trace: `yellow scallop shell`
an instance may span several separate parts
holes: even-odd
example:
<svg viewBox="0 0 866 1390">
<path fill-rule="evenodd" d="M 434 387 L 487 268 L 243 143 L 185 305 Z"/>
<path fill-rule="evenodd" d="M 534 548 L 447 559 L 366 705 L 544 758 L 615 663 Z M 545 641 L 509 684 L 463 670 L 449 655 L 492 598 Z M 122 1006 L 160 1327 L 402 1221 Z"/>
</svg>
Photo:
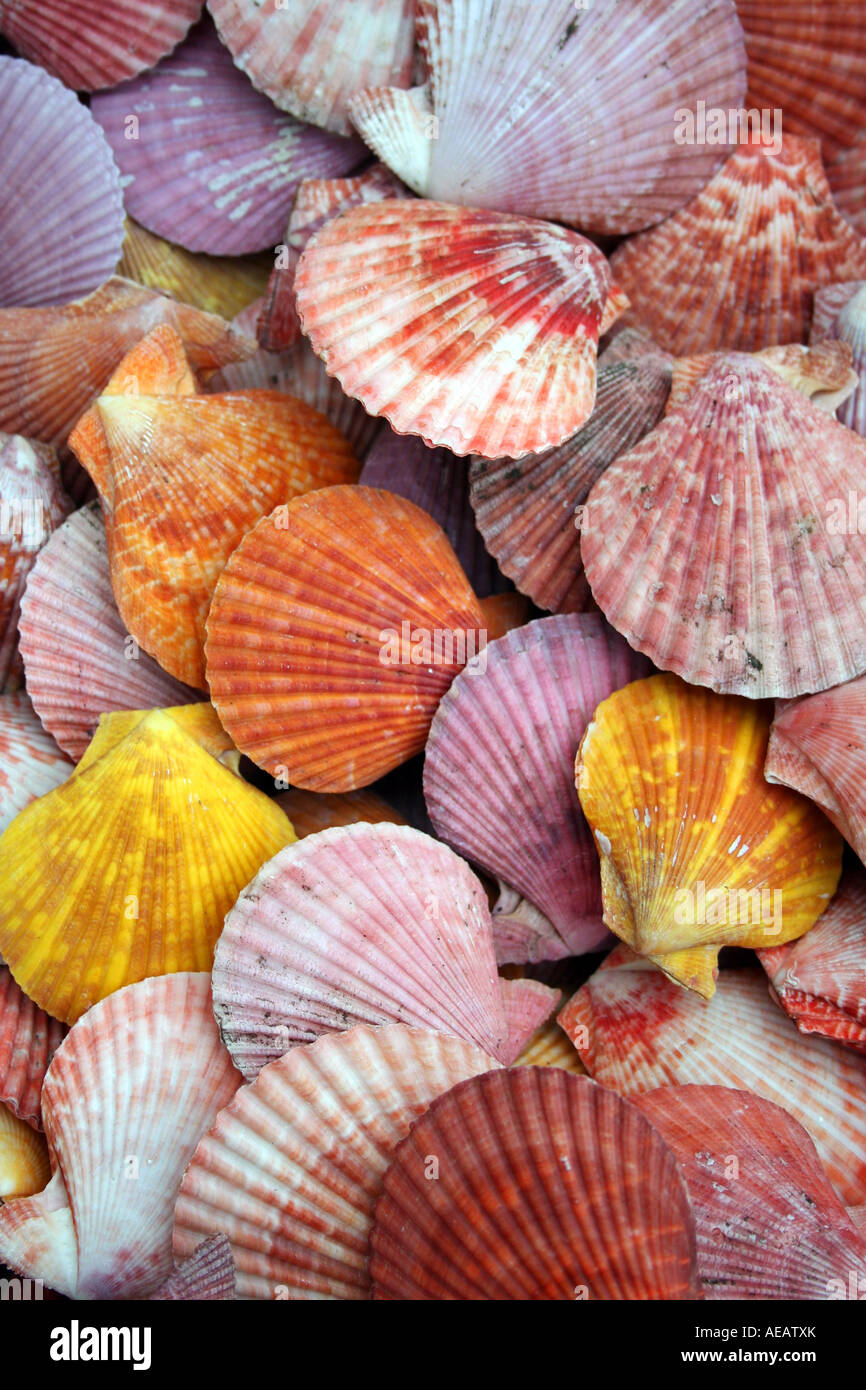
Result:
<svg viewBox="0 0 866 1390">
<path fill-rule="evenodd" d="M 599 848 L 605 923 L 636 952 L 649 958 L 675 980 L 708 998 L 714 993 L 719 950 L 724 946 L 766 947 L 802 937 L 828 905 L 840 878 L 843 841 L 820 811 L 802 795 L 764 781 L 763 770 L 772 712 L 765 704 L 692 687 L 670 674 L 633 682 L 599 705 L 578 752 L 576 781 L 581 803 Z"/>
<path fill-rule="evenodd" d="M 0 950 L 20 987 L 50 1014 L 71 1024 L 93 1004 L 124 985 L 155 975 L 209 969 L 225 914 L 263 863 L 295 838 L 290 821 L 273 801 L 247 784 L 217 758 L 232 746 L 209 705 L 105 715 L 89 748 L 67 783 L 29 805 L 0 837 L 0 872 L 4 886 L 0 910 Z"/>
<path fill-rule="evenodd" d="M 30 1196 L 41 1191 L 48 1183 L 51 1173 L 47 1144 L 43 1135 L 32 1128 L 17 1116 L 6 1105 L 0 1105 L 0 1202 L 13 1198 Z"/>
</svg>

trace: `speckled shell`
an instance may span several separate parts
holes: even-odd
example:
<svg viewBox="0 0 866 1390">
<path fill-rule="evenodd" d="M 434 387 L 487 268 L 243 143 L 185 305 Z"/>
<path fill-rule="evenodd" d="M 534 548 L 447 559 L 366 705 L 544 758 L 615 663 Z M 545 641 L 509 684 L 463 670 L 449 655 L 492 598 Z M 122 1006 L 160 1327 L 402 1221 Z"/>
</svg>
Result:
<svg viewBox="0 0 866 1390">
<path fill-rule="evenodd" d="M 41 1091 L 46 1070 L 66 1031 L 64 1025 L 37 1007 L 14 981 L 7 967 L 0 964 L 0 1103 L 33 1128 L 42 1129 L 41 1108 Z"/>
<path fill-rule="evenodd" d="M 389 1024 L 327 1035 L 265 1066 L 253 1083 L 241 1089 L 198 1146 L 184 1178 L 175 1213 L 174 1250 L 178 1258 L 192 1252 L 203 1238 L 219 1231 L 228 1235 L 237 1267 L 237 1293 L 242 1299 L 362 1299 L 369 1296 L 369 1235 L 373 1210 L 393 1151 L 434 1097 L 469 1077 L 498 1065 L 477 1047 L 461 1040 Z"/>
<path fill-rule="evenodd" d="M 224 915 L 261 864 L 294 837 L 289 822 L 280 809 L 218 761 L 218 754 L 231 747 L 210 706 L 186 706 L 181 709 L 106 715 L 90 747 L 69 780 L 21 812 L 0 838 L 0 871 L 5 886 L 0 909 L 0 950 L 20 986 L 45 1010 L 69 1023 L 110 992 L 138 979 L 191 969 L 209 969 Z"/>
<path fill-rule="evenodd" d="M 576 780 L 581 804 L 599 847 L 605 923 L 636 952 L 651 959 L 675 980 L 710 998 L 714 992 L 719 950 L 725 945 L 756 947 L 792 941 L 812 928 L 835 892 L 841 871 L 843 843 L 822 814 L 803 797 L 764 782 L 763 771 L 771 714 L 763 704 L 691 688 L 673 676 L 657 676 L 628 685 L 600 704 L 584 736 L 577 759 Z"/>
<path fill-rule="evenodd" d="M 866 1053 L 866 871 L 859 865 L 846 871 L 837 894 L 814 928 L 802 940 L 760 951 L 759 956 L 771 982 L 773 996 L 804 1034 L 816 1033 Z"/>
<path fill-rule="evenodd" d="M 126 353 L 155 325 L 167 322 L 179 332 L 194 371 L 210 373 L 228 362 L 241 360 L 255 351 L 255 342 L 235 332 L 226 321 L 115 276 L 91 295 L 59 308 L 0 309 L 0 429 L 60 446 L 77 420 L 94 401 Z"/>
<path fill-rule="evenodd" d="M 763 971 L 741 969 L 723 970 L 715 997 L 708 1002 L 674 983 L 652 965 L 620 945 L 566 1006 L 558 1018 L 595 1080 L 629 1097 L 667 1085 L 721 1085 L 749 1091 L 782 1107 L 809 1132 L 832 1183 L 847 1206 L 866 1202 L 866 1113 L 861 1103 L 866 1079 L 866 1059 L 827 1040 L 801 1037 L 770 998 Z"/>
<path fill-rule="evenodd" d="M 739 148 L 694 200 L 659 226 L 623 244 L 612 256 L 612 271 L 633 304 L 627 320 L 644 328 L 667 350 L 681 356 L 725 347 L 748 351 L 804 340 L 808 332 L 814 292 L 824 284 L 866 274 L 866 240 L 857 235 L 835 208 L 816 142 L 786 134 L 779 153 L 758 144 Z"/>
<path fill-rule="evenodd" d="M 294 0 L 290 6 L 275 0 L 208 0 L 221 37 L 239 66 L 262 92 L 298 118 L 342 134 L 355 132 L 349 116 L 350 98 L 363 87 L 385 83 L 407 86 L 412 74 L 416 0 Z"/>
<path fill-rule="evenodd" d="M 0 185 L 3 191 L 0 225 L 3 253 L 0 265 L 0 305 L 55 305 L 91 292 L 111 275 L 120 254 L 123 237 L 123 202 L 119 171 L 102 131 L 81 101 L 59 81 L 30 63 L 0 55 Z M 7 5 L 0 5 L 0 30 Z"/>
<path fill-rule="evenodd" d="M 590 1081 L 553 1068 L 522 1069 L 475 1077 L 436 1099 L 395 1152 L 375 1213 L 370 1269 L 374 1298 L 435 1301 L 679 1300 L 698 1297 L 694 1224 L 684 1184 L 671 1149 L 635 1107 Z"/>
<path fill-rule="evenodd" d="M 613 690 L 646 671 L 646 664 L 595 615 L 565 615 L 536 621 L 488 645 L 484 672 L 468 670 L 454 680 L 433 721 L 425 754 L 424 789 L 428 810 L 437 834 L 466 857 L 526 897 L 543 913 L 571 955 L 595 949 L 609 938 L 601 920 L 601 900 L 597 853 L 577 800 L 572 773 L 574 755 L 595 707 Z M 497 947 L 500 961 L 529 959 L 522 952 L 503 949 L 504 942 Z"/>
<path fill-rule="evenodd" d="M 213 702 L 237 746 L 263 768 L 296 787 L 338 793 L 367 785 L 422 750 L 436 706 L 468 654 L 481 651 L 484 615 L 442 530 L 424 511 L 391 493 L 364 487 L 334 487 L 299 498 L 257 524 L 233 554 L 220 577 L 208 619 L 207 678 Z M 411 632 L 426 634 L 415 651 L 427 664 L 412 663 L 412 641 L 403 642 L 404 623 Z"/>
<path fill-rule="evenodd" d="M 202 12 L 203 0 L 113 0 L 109 7 L 101 0 L 76 0 L 73 6 L 62 0 L 2 0 L 0 7 L 0 31 L 24 57 L 41 66 L 75 90 L 90 90 L 113 86 L 153 65 L 183 39 L 189 28 Z"/>
<path fill-rule="evenodd" d="M 62 783 L 72 771 L 72 765 L 40 722 L 26 694 L 17 692 L 0 695 L 0 833 L 4 830 L 16 815 L 34 800 Z"/>
<path fill-rule="evenodd" d="M 862 861 L 866 861 L 866 677 L 862 677 L 821 694 L 779 705 L 772 728 L 765 769 L 766 780 L 794 788 L 818 804 L 852 846 Z"/>
<path fill-rule="evenodd" d="M 571 223 L 594 232 L 622 234 L 655 224 L 693 197 L 716 169 L 725 151 L 717 146 L 679 143 L 674 137 L 675 113 L 703 98 L 708 105 L 739 106 L 745 91 L 745 52 L 733 0 L 708 0 L 697 5 L 663 0 L 593 0 L 586 5 L 564 0 L 418 0 L 420 45 L 429 76 L 428 86 L 410 91 L 372 89 L 350 102 L 352 120 L 375 152 L 421 196 Z"/>
<path fill-rule="evenodd" d="M 420 435 L 432 447 L 446 446 L 458 454 L 517 455 L 558 445 L 584 423 L 594 406 L 597 341 L 619 311 L 606 312 L 613 285 L 606 260 L 592 243 L 558 226 L 416 199 L 356 207 L 327 223 L 302 253 L 295 279 L 297 306 L 304 332 L 332 375 L 373 414 L 386 416 L 397 432 Z"/>
<path fill-rule="evenodd" d="M 355 481 L 361 468 L 343 437 L 324 417 L 299 400 L 277 391 L 200 394 L 177 332 L 164 324 L 153 331 L 125 358 L 91 410 L 77 424 L 68 441 L 98 489 L 106 522 L 112 587 L 120 614 L 131 635 L 175 678 L 196 688 L 205 688 L 203 647 L 206 617 L 218 576 L 232 551 L 256 521 L 277 505 L 313 487 Z"/>
<path fill-rule="evenodd" d="M 280 240 L 298 183 L 305 177 L 331 177 L 347 173 L 364 155 L 360 140 L 345 140 L 305 125 L 280 112 L 248 83 L 207 21 L 151 71 L 93 99 L 91 109 L 105 133 L 124 178 L 124 198 L 127 211 L 146 228 L 193 251 L 232 256 L 262 250 Z"/>
<path fill-rule="evenodd" d="M 111 587 L 105 527 L 97 500 L 69 516 L 54 532 L 36 558 L 22 595 L 19 635 L 27 692 L 45 729 L 74 762 L 80 758 L 91 741 L 102 713 L 173 706 L 200 700 L 202 695 L 170 677 L 129 635 L 119 615 Z"/>
<path fill-rule="evenodd" d="M 172 1213 L 181 1177 L 199 1139 L 241 1083 L 220 1040 L 210 1010 L 208 975 L 184 973 L 134 984 L 94 1006 L 69 1034 L 48 1069 L 43 1098 L 46 1133 L 52 1155 L 53 1177 L 37 1197 L 0 1206 L 0 1258 L 33 1279 L 41 1279 L 52 1288 L 75 1299 L 136 1299 L 157 1291 L 170 1274 Z"/>
<path fill-rule="evenodd" d="M 611 623 L 658 665 L 693 683 L 752 698 L 793 696 L 826 688 L 866 671 L 866 555 L 849 541 L 835 519 L 843 498 L 866 487 L 866 444 L 750 356 L 728 353 L 639 445 L 616 461 L 596 483 L 587 500 L 589 523 L 581 534 L 581 552 L 593 595 Z"/>
<path fill-rule="evenodd" d="M 823 1300 L 834 1297 L 840 1274 L 845 1283 L 851 1270 L 857 1279 L 866 1275 L 866 1241 L 856 1230 L 828 1180 L 813 1143 L 805 1129 L 782 1108 L 747 1092 L 720 1086 L 688 1086 L 665 1087 L 635 1098 L 635 1103 L 673 1149 L 683 1172 L 696 1222 L 698 1270 L 707 1300 Z"/>
<path fill-rule="evenodd" d="M 580 530 L 590 519 L 583 505 L 594 482 L 613 460 L 637 443 L 661 418 L 671 379 L 671 359 L 635 330 L 624 330 L 600 358 L 595 406 L 587 424 L 563 444 L 540 454 L 529 454 L 519 459 L 473 459 L 470 474 L 470 497 L 479 531 L 502 569 L 539 607 L 558 612 L 577 612 L 593 605 L 580 556 Z"/>
<path fill-rule="evenodd" d="M 797 344 L 782 345 L 764 349 L 753 355 L 755 362 L 770 369 L 791 387 L 827 413 L 841 419 L 840 407 L 848 400 L 857 386 L 859 379 L 852 367 L 853 353 L 850 345 L 836 339 L 825 339 L 813 347 Z M 701 379 L 718 366 L 732 358 L 729 352 L 713 352 L 675 359 L 673 363 L 671 385 L 665 413 L 681 405 Z M 816 304 L 822 295 L 837 288 L 831 286 L 829 291 L 818 291 Z"/>
<path fill-rule="evenodd" d="M 213 978 L 214 1009 L 222 1036 L 237 1066 L 248 1079 L 292 1046 L 359 1024 L 401 1023 L 466 1039 L 506 1064 L 521 1050 L 522 1039 L 512 1052 L 496 966 L 489 909 L 483 887 L 467 865 L 443 845 L 408 826 L 358 824 L 320 832 L 278 854 L 261 869 L 228 913 L 215 955 Z"/>
</svg>

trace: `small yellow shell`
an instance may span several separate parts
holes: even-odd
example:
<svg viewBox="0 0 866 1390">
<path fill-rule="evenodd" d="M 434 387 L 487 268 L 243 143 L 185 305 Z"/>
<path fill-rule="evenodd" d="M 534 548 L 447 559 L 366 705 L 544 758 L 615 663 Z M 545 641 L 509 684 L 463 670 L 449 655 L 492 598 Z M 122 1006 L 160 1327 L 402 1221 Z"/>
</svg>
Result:
<svg viewBox="0 0 866 1390">
<path fill-rule="evenodd" d="M 43 1135 L 18 1118 L 6 1105 L 0 1105 L 0 1201 L 33 1195 L 45 1187 L 51 1175 L 47 1144 Z"/>
<path fill-rule="evenodd" d="M 187 970 L 209 970 L 224 917 L 240 891 L 266 860 L 295 838 L 290 821 L 276 804 L 247 784 L 217 758 L 231 745 L 209 705 L 105 715 L 90 747 L 67 782 L 20 812 L 0 839 L 0 871 L 5 886 L 0 911 L 0 951 L 21 988 L 50 1014 L 72 1024 L 93 1003 L 123 986 L 143 978 Z"/>
<path fill-rule="evenodd" d="M 786 788 L 765 783 L 763 773 L 771 713 L 764 704 L 692 687 L 668 674 L 632 683 L 599 705 L 578 753 L 576 782 L 583 810 L 593 830 L 600 854 L 605 923 L 630 947 L 662 968 L 670 977 L 709 998 L 714 992 L 718 953 L 725 944 L 764 948 L 802 936 L 815 922 L 833 896 L 841 871 L 843 840 L 811 802 Z"/>
</svg>

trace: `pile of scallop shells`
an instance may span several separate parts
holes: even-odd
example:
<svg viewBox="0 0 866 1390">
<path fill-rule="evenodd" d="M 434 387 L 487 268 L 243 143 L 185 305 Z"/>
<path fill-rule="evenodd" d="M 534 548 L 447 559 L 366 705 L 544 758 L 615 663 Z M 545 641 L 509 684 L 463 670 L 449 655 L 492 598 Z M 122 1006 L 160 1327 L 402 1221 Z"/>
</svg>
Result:
<svg viewBox="0 0 866 1390">
<path fill-rule="evenodd" d="M 866 1273 L 866 29 L 857 0 L 211 0 L 0 0 L 0 1266 L 71 1299 L 761 1300 L 862 1298 Z"/>
</svg>

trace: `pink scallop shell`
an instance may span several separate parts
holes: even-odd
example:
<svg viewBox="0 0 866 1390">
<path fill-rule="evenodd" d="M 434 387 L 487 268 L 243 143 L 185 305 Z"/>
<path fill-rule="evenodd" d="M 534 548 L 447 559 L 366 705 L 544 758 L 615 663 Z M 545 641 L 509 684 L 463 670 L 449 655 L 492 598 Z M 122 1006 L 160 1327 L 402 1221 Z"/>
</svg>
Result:
<svg viewBox="0 0 866 1390">
<path fill-rule="evenodd" d="M 619 946 L 566 1006 L 558 1017 L 594 1079 L 626 1096 L 636 1096 L 661 1086 L 720 1085 L 748 1091 L 782 1107 L 808 1131 L 834 1187 L 847 1206 L 866 1202 L 866 1110 L 862 1103 L 866 1081 L 866 1059 L 828 1040 L 801 1037 L 771 1000 L 763 971 L 735 969 L 721 971 L 715 996 L 708 1002 L 669 980 L 662 972 Z"/>
<path fill-rule="evenodd" d="M 866 1053 L 866 871 L 859 865 L 846 871 L 836 896 L 816 924 L 804 937 L 781 946 L 760 951 L 758 955 L 771 982 L 773 996 L 802 1033 L 826 1037 Z"/>
<path fill-rule="evenodd" d="M 111 589 L 105 528 L 97 502 L 74 513 L 55 533 L 40 553 L 28 579 L 22 600 L 19 628 L 27 691 L 43 726 L 75 762 L 84 754 L 103 712 L 175 706 L 200 701 L 201 694 L 175 680 L 133 642 L 121 620 Z"/>
<path fill-rule="evenodd" d="M 583 734 L 596 706 L 616 689 L 646 673 L 649 667 L 596 615 L 564 615 L 534 621 L 487 645 L 485 666 L 476 671 L 472 666 L 458 676 L 441 702 L 432 725 L 425 755 L 424 787 L 428 810 L 437 833 L 463 855 L 529 899 L 556 931 L 549 953 L 583 954 L 610 940 L 602 919 L 600 876 L 596 846 L 579 806 L 574 780 L 574 759 Z M 507 947 L 517 943 L 497 941 L 499 961 L 528 958 Z"/>
<path fill-rule="evenodd" d="M 561 999 L 561 991 L 547 986 L 538 980 L 527 978 L 509 979 L 501 978 L 500 986 L 508 1029 L 507 1053 L 509 1065 L 513 1065 L 536 1033 L 550 1018 Z"/>
<path fill-rule="evenodd" d="M 179 1264 L 158 1291 L 149 1295 L 149 1301 L 192 1301 L 235 1300 L 235 1267 L 230 1244 L 226 1236 L 217 1234 L 202 1242 L 195 1251 Z"/>
<path fill-rule="evenodd" d="M 467 866 L 445 846 L 407 826 L 362 823 L 323 831 L 286 848 L 262 868 L 228 914 L 216 951 L 213 974 L 214 1009 L 222 1036 L 238 1067 L 248 1079 L 293 1045 L 360 1024 L 402 1023 L 465 1038 L 502 1062 L 509 1062 L 508 1029 L 494 956 L 491 922 L 484 889 Z"/>
<path fill-rule="evenodd" d="M 0 187 L 3 191 L 0 227 L 4 255 L 0 264 L 0 305 L 28 306 L 57 304 L 89 293 L 113 273 L 123 245 L 123 202 L 119 173 L 107 140 L 87 108 L 61 82 L 27 62 L 0 56 Z"/>
<path fill-rule="evenodd" d="M 0 963 L 0 1102 L 33 1128 L 42 1129 L 41 1091 L 46 1072 L 54 1054 L 67 1032 L 66 1026 L 40 1009 L 17 985 L 7 967 Z"/>
<path fill-rule="evenodd" d="M 594 597 L 612 625 L 659 667 L 714 690 L 756 698 L 793 696 L 826 688 L 866 671 L 866 555 L 833 527 L 834 499 L 866 491 L 866 444 L 748 355 L 728 353 L 639 445 L 613 463 L 594 486 L 587 501 L 589 524 L 581 535 L 581 553 Z"/>
<path fill-rule="evenodd" d="M 866 131 L 860 133 L 854 143 L 839 150 L 827 160 L 827 173 L 836 206 L 853 228 L 862 235 L 866 235 Z"/>
<path fill-rule="evenodd" d="M 784 1109 L 752 1094 L 719 1086 L 687 1085 L 661 1088 L 636 1098 L 636 1104 L 671 1147 L 679 1160 L 696 1220 L 698 1269 L 707 1300 L 819 1300 L 831 1298 L 839 1276 L 866 1277 L 866 1241 L 854 1226 L 829 1182 L 808 1132 Z"/>
<path fill-rule="evenodd" d="M 745 50 L 733 0 L 709 0 L 698 7 L 657 0 L 594 0 L 576 5 L 572 0 L 419 0 L 419 39 L 430 83 L 414 91 L 370 89 L 350 102 L 351 118 L 374 151 L 423 197 L 570 223 L 595 232 L 625 234 L 658 222 L 695 196 L 718 166 L 725 150 L 717 146 L 677 142 L 675 113 L 702 98 L 709 106 L 738 107 L 745 93 Z"/>
<path fill-rule="evenodd" d="M 23 691 L 0 695 L 0 833 L 6 828 L 18 813 L 38 797 L 60 785 L 71 773 L 72 765 L 37 718 L 29 699 Z"/>
<path fill-rule="evenodd" d="M 189 28 L 201 14 L 204 0 L 113 0 L 109 6 L 102 0 L 76 0 L 73 6 L 66 0 L 0 0 L 0 31 L 27 60 L 37 63 L 71 88 L 86 91 L 113 86 L 155 64 L 182 40 Z"/>
<path fill-rule="evenodd" d="M 814 344 L 828 338 L 840 339 L 851 346 L 852 352 L 852 367 L 859 377 L 859 383 L 855 390 L 836 410 L 836 419 L 861 435 L 866 435 L 866 280 L 857 280 L 827 287 L 816 292 L 810 342 Z"/>
<path fill-rule="evenodd" d="M 124 197 L 128 213 L 149 230 L 191 250 L 233 256 L 264 249 L 282 236 L 297 186 L 303 178 L 340 176 L 358 163 L 364 151 L 359 141 L 348 141 L 301 124 L 276 109 L 235 66 L 209 23 L 198 28 L 152 71 L 92 100 L 92 113 L 104 130 L 124 178 Z"/>
</svg>

